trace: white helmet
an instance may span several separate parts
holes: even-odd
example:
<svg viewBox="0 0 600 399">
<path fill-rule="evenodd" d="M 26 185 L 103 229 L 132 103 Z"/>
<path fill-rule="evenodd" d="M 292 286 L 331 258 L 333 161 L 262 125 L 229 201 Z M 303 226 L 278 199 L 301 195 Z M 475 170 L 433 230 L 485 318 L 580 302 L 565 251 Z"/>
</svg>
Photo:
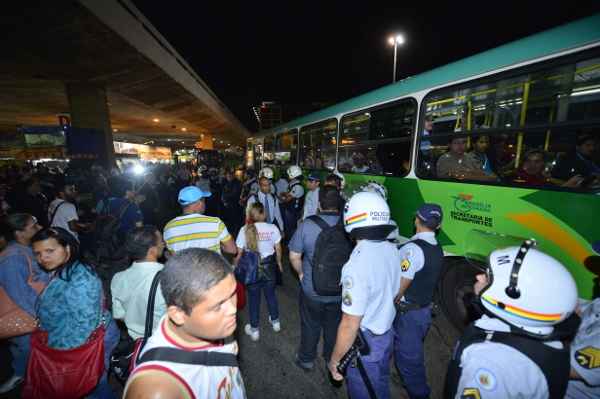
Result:
<svg viewBox="0 0 600 399">
<path fill-rule="evenodd" d="M 387 195 L 388 195 L 386 187 L 383 185 L 374 181 L 369 181 L 368 183 L 362 186 L 361 187 L 361 191 L 369 192 L 373 192 L 379 195 L 385 200 L 387 201 Z"/>
<path fill-rule="evenodd" d="M 343 190 L 345 186 L 345 179 L 344 175 L 337 170 L 336 170 L 332 173 L 335 175 L 340 179 L 340 189 Z"/>
<path fill-rule="evenodd" d="M 536 242 L 532 240 L 527 240 L 521 246 L 495 250 L 489 255 L 489 276 L 490 284 L 481 291 L 480 296 L 481 302 L 484 307 L 499 318 L 512 325 L 536 335 L 547 335 L 553 332 L 553 326 L 570 316 L 575 310 L 578 298 L 576 285 L 574 279 L 565 267 L 559 262 L 545 253 L 532 248 Z"/>
<path fill-rule="evenodd" d="M 377 226 L 382 225 L 388 225 L 390 220 L 390 210 L 386 201 L 379 195 L 372 192 L 358 192 L 352 196 L 345 206 L 344 215 L 344 222 L 345 230 L 349 233 L 356 228 Z"/>
<path fill-rule="evenodd" d="M 265 177 L 270 180 L 272 180 L 274 176 L 274 174 L 273 170 L 269 167 L 265 167 L 261 169 L 259 173 L 259 178 L 261 177 Z"/>
<path fill-rule="evenodd" d="M 293 179 L 298 177 L 302 175 L 302 171 L 300 167 L 296 165 L 293 165 L 289 167 L 288 166 L 287 173 L 290 179 Z"/>
</svg>

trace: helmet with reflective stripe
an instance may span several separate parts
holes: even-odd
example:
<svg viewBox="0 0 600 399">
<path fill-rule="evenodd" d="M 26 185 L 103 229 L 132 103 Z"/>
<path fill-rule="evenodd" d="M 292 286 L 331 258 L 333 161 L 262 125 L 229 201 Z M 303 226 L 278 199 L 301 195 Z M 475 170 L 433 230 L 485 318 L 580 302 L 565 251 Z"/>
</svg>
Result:
<svg viewBox="0 0 600 399">
<path fill-rule="evenodd" d="M 387 197 L 388 193 L 386 187 L 383 185 L 374 181 L 369 181 L 368 183 L 362 186 L 361 187 L 361 191 L 372 192 L 373 192 L 379 195 L 385 200 L 387 201 Z"/>
<path fill-rule="evenodd" d="M 344 222 L 345 230 L 349 233 L 356 228 L 380 226 L 381 225 L 389 225 L 390 219 L 390 210 L 386 201 L 378 194 L 371 192 L 358 192 L 352 196 L 346 204 L 344 211 Z"/>
<path fill-rule="evenodd" d="M 490 312 L 507 323 L 522 329 L 532 334 L 542 336 L 551 334 L 554 326 L 569 317 L 575 310 L 577 303 L 577 289 L 574 279 L 566 268 L 558 261 L 552 257 L 534 248 L 535 241 L 527 240 L 521 246 L 495 250 L 490 254 L 488 272 L 489 284 L 479 294 L 482 305 Z"/>
</svg>

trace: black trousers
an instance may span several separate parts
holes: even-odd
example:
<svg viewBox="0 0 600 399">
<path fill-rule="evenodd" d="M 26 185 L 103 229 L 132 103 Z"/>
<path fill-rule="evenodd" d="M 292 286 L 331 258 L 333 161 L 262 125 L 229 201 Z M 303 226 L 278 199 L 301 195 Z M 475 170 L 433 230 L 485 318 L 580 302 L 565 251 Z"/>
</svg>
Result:
<svg viewBox="0 0 600 399">
<path fill-rule="evenodd" d="M 323 358 L 328 362 L 335 344 L 338 326 L 341 319 L 341 302 L 332 302 L 326 303 L 317 301 L 307 296 L 300 287 L 299 301 L 301 324 L 301 337 L 298 355 L 300 361 L 306 363 L 312 362 L 316 359 L 317 346 L 322 332 L 324 341 L 323 346 Z"/>
</svg>

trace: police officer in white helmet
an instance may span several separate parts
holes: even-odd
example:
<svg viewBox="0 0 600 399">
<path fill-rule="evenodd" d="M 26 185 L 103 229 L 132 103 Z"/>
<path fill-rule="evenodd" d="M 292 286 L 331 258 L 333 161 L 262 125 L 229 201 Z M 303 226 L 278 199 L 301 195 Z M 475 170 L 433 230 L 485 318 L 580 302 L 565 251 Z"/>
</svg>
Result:
<svg viewBox="0 0 600 399">
<path fill-rule="evenodd" d="M 329 369 L 333 378 L 337 380 L 343 380 L 343 371 L 346 371 L 346 381 L 349 396 L 353 398 L 374 398 L 385 399 L 390 397 L 389 380 L 393 338 L 392 324 L 395 316 L 394 297 L 400 288 L 400 258 L 396 246 L 385 239 L 394 227 L 390 225 L 390 210 L 388 204 L 380 195 L 370 192 L 360 192 L 353 195 L 345 207 L 344 218 L 345 230 L 358 242 L 342 272 L 342 319 L 338 328 L 336 343 L 329 364 Z M 354 350 L 355 346 L 362 347 L 359 356 Z M 354 359 L 348 362 L 348 355 L 353 355 Z"/>
<path fill-rule="evenodd" d="M 475 289 L 485 314 L 468 327 L 456 346 L 448 368 L 445 390 L 445 398 L 456 398 L 509 399 L 516 398 L 547 399 L 563 399 L 566 390 L 569 376 L 569 348 L 562 343 L 557 325 L 572 315 L 577 303 L 577 289 L 574 279 L 562 264 L 548 255 L 534 248 L 535 242 L 527 239 L 521 246 L 495 250 L 490 255 L 486 273 L 478 275 Z"/>
<path fill-rule="evenodd" d="M 277 191 L 276 187 L 273 183 L 274 173 L 273 169 L 269 167 L 263 167 L 259 172 L 259 179 L 262 177 L 266 177 L 269 181 L 271 188 L 271 194 L 277 196 Z"/>
</svg>

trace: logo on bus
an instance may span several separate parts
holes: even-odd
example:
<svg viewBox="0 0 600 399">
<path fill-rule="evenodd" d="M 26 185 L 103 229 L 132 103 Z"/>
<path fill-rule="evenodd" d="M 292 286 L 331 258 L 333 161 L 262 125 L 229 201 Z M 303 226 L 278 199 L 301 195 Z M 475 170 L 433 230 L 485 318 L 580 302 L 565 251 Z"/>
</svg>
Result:
<svg viewBox="0 0 600 399">
<path fill-rule="evenodd" d="M 486 212 L 491 212 L 491 204 L 483 202 L 473 200 L 474 195 L 470 194 L 459 193 L 458 196 L 453 196 L 455 210 L 466 213 L 473 211 Z"/>
</svg>

